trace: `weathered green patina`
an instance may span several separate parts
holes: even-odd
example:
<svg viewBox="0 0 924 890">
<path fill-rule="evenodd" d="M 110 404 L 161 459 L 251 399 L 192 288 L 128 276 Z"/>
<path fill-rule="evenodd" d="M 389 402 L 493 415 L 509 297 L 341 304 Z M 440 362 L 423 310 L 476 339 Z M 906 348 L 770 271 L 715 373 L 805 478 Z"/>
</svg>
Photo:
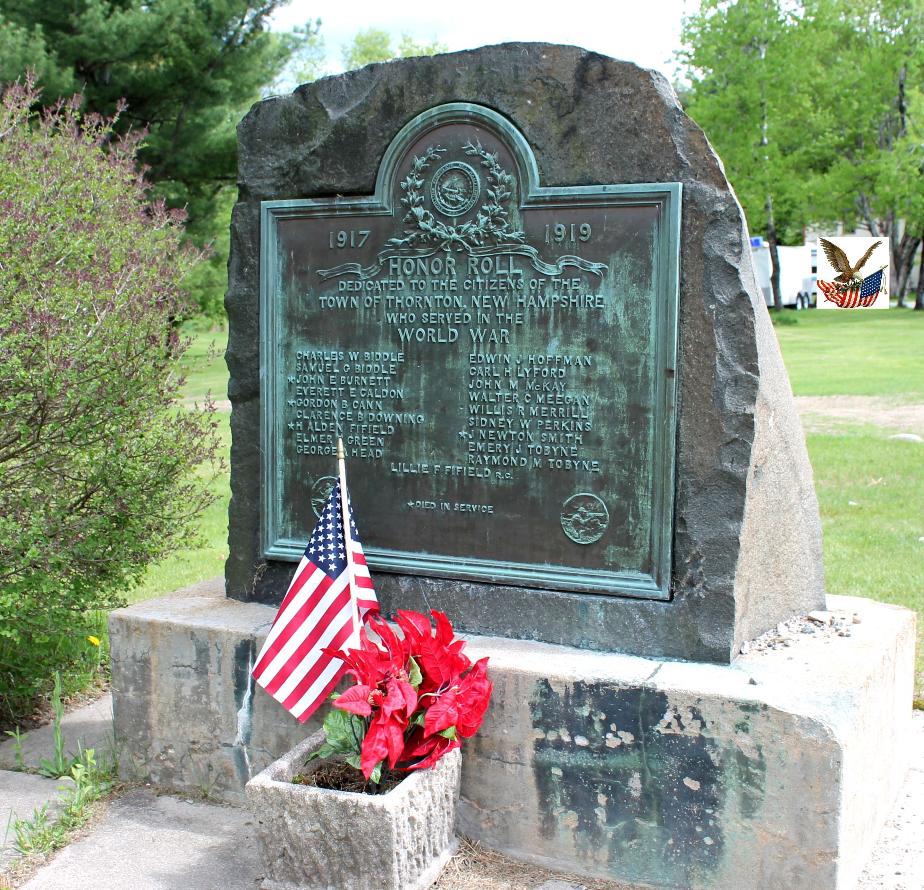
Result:
<svg viewBox="0 0 924 890">
<path fill-rule="evenodd" d="M 722 726 L 702 712 L 703 701 L 679 704 L 662 690 L 643 687 L 620 687 L 600 682 L 579 682 L 557 689 L 543 680 L 536 685 L 530 702 L 534 731 L 532 769 L 542 805 L 539 831 L 550 845 L 573 838 L 586 860 L 605 862 L 624 879 L 666 887 L 712 886 L 733 855 L 736 827 L 727 814 L 738 811 L 744 819 L 760 818 L 767 793 L 767 761 L 760 743 L 724 737 Z M 753 713 L 768 717 L 766 705 L 740 704 L 747 726 Z M 714 703 L 708 702 L 706 711 L 715 714 Z M 736 724 L 736 733 L 750 733 Z"/>
<path fill-rule="evenodd" d="M 413 119 L 394 139 L 381 160 L 374 195 L 262 202 L 261 345 L 264 557 L 297 561 L 330 483 L 336 435 L 342 432 L 350 459 L 351 494 L 368 535 L 364 549 L 373 570 L 658 599 L 669 598 L 673 496 L 680 183 L 542 187 L 531 147 L 508 119 L 480 105 L 453 103 L 431 109 Z"/>
</svg>

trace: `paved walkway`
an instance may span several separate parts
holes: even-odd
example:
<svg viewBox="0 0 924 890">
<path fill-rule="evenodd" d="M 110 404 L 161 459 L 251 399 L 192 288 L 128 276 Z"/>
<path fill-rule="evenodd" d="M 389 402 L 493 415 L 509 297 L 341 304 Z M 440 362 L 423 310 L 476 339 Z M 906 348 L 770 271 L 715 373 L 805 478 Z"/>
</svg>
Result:
<svg viewBox="0 0 924 890">
<path fill-rule="evenodd" d="M 54 740 L 53 727 L 49 724 L 23 735 L 20 742 L 8 737 L 0 745 L 0 871 L 15 858 L 15 819 L 28 820 L 44 805 L 51 816 L 59 809 L 63 784 L 60 778 L 50 778 L 21 771 L 22 766 L 29 770 L 37 770 L 43 760 L 54 760 Z M 84 750 L 91 747 L 99 751 L 109 752 L 113 749 L 111 696 L 107 696 L 64 716 L 62 723 L 68 757 L 78 754 L 78 745 Z"/>
<path fill-rule="evenodd" d="M 149 790 L 134 790 L 114 801 L 90 834 L 65 847 L 23 887 L 29 890 L 84 890 L 88 888 L 116 888 L 123 890 L 252 890 L 260 887 L 262 872 L 250 813 L 244 810 L 156 795 Z"/>
<path fill-rule="evenodd" d="M 15 859 L 15 819 L 28 819 L 44 805 L 50 815 L 54 815 L 58 807 L 60 781 L 26 773 L 0 770 L 0 872 Z"/>
<path fill-rule="evenodd" d="M 96 701 L 68 713 L 63 717 L 62 726 L 66 752 L 70 757 L 78 755 L 78 749 L 85 750 L 92 748 L 99 753 L 110 753 L 114 747 L 112 724 L 112 696 L 106 695 Z M 54 740 L 53 727 L 50 723 L 22 735 L 21 744 L 22 761 L 27 769 L 37 769 L 43 759 L 52 760 L 54 756 Z M 0 770 L 14 770 L 20 768 L 16 740 L 7 737 L 0 745 Z"/>
<path fill-rule="evenodd" d="M 85 890 L 89 887 L 141 890 L 257 890 L 263 873 L 255 842 L 253 819 L 246 810 L 157 794 L 149 789 L 135 789 L 114 800 L 86 835 L 71 843 L 21 885 L 24 890 Z M 913 765 L 891 821 L 885 826 L 857 890 L 923 890 L 924 881 L 924 712 L 914 713 Z M 493 853 L 480 858 L 470 851 L 449 867 L 434 890 L 577 890 L 618 886 L 604 882 L 573 879 L 519 864 Z M 14 742 L 0 743 L 0 834 L 11 822 L 11 812 L 25 819 L 46 801 L 53 809 L 59 798 L 60 781 L 8 770 L 16 764 Z M 64 736 L 74 749 L 92 747 L 102 754 L 111 750 L 111 700 L 108 696 L 65 717 Z M 27 766 L 34 768 L 42 758 L 49 758 L 53 751 L 51 729 L 46 726 L 23 736 L 22 753 Z M 12 860 L 11 837 L 0 848 L 0 872 Z"/>
</svg>

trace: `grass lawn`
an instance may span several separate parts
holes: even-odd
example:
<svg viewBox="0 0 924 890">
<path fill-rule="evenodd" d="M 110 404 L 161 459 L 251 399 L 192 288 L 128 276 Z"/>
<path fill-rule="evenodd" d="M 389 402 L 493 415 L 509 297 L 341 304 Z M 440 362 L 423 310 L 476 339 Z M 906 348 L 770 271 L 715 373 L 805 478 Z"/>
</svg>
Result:
<svg viewBox="0 0 924 890">
<path fill-rule="evenodd" d="M 227 535 L 228 526 L 230 431 L 228 412 L 216 412 L 221 440 L 221 455 L 224 461 L 224 469 L 211 481 L 210 488 L 217 500 L 201 515 L 199 526 L 199 541 L 193 546 L 177 552 L 149 568 L 142 583 L 128 592 L 128 598 L 132 603 L 160 596 L 182 587 L 222 574 L 228 554 Z M 207 476 L 209 471 L 202 469 L 201 473 Z"/>
<path fill-rule="evenodd" d="M 795 395 L 809 396 L 844 395 L 879 396 L 919 402 L 924 401 L 924 312 L 906 309 L 855 311 L 831 309 L 800 312 L 784 311 L 784 320 L 797 323 L 777 325 L 776 330 Z"/>
<path fill-rule="evenodd" d="M 227 330 L 201 328 L 197 325 L 191 325 L 184 331 L 184 335 L 191 338 L 191 343 L 182 360 L 182 371 L 186 381 L 182 389 L 182 398 L 200 401 L 209 393 L 214 400 L 225 400 L 227 396 L 228 373 L 223 356 L 227 343 Z"/>
<path fill-rule="evenodd" d="M 811 433 L 806 437 L 824 529 L 824 558 L 827 589 L 832 593 L 863 596 L 912 608 L 918 615 L 917 678 L 915 696 L 918 707 L 924 707 L 924 539 L 924 444 L 888 439 L 893 431 L 874 426 L 840 423 L 829 433 Z M 778 325 L 776 330 L 795 396 L 861 395 L 905 402 L 924 403 L 924 312 L 892 309 L 885 311 L 858 311 L 826 310 L 785 314 L 798 323 Z"/>
<path fill-rule="evenodd" d="M 194 546 L 177 552 L 149 569 L 142 583 L 128 592 L 129 601 L 136 602 L 156 597 L 185 586 L 222 574 L 228 554 L 227 537 L 227 519 L 230 496 L 229 477 L 230 453 L 230 414 L 226 411 L 216 411 L 216 417 L 221 441 L 220 454 L 225 466 L 212 481 L 210 487 L 217 500 L 202 514 L 199 526 L 199 539 Z M 184 402 L 203 403 L 207 394 L 217 400 L 226 400 L 228 375 L 223 355 L 227 342 L 227 330 L 205 328 L 193 321 L 183 332 L 192 340 L 182 360 L 182 372 L 186 380 L 181 392 Z M 213 471 L 204 468 L 199 471 L 206 477 Z"/>
<path fill-rule="evenodd" d="M 887 439 L 891 430 L 841 423 L 830 433 L 812 433 L 807 439 L 822 514 L 827 588 L 833 593 L 864 596 L 913 608 L 920 617 L 916 697 L 924 707 L 924 541 L 924 459 L 924 444 Z M 776 330 L 796 395 L 862 395 L 924 403 L 924 311 L 851 312 L 832 310 L 789 313 Z M 219 500 L 202 516 L 200 545 L 181 552 L 151 568 L 143 584 L 129 594 L 137 602 L 222 573 L 227 551 L 228 472 L 212 483 Z M 192 331 L 193 343 L 185 358 L 184 398 L 201 400 L 209 389 L 216 398 L 225 399 L 227 372 L 222 356 L 228 335 L 224 332 Z M 231 447 L 227 413 L 219 414 L 225 460 Z"/>
<path fill-rule="evenodd" d="M 811 434 L 806 437 L 823 523 L 826 588 L 832 593 L 866 597 L 911 608 L 918 614 L 918 637 L 915 698 L 917 707 L 924 708 L 924 444 L 890 439 L 877 427 L 845 425 L 841 434 Z"/>
</svg>

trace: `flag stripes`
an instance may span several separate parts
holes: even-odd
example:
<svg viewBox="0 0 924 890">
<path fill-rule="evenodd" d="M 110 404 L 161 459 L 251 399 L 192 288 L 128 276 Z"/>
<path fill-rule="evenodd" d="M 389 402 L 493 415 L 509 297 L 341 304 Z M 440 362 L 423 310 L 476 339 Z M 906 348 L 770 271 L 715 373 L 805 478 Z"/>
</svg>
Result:
<svg viewBox="0 0 924 890">
<path fill-rule="evenodd" d="M 344 535 L 339 481 L 333 488 L 298 566 L 254 667 L 253 674 L 258 684 L 302 722 L 308 719 L 336 684 L 345 669 L 342 660 L 324 652 L 325 648 L 343 650 L 356 632 L 346 549 L 349 540 L 357 611 L 361 623 L 369 611 L 378 611 L 378 605 L 373 585 L 351 513 L 349 536 Z"/>
<path fill-rule="evenodd" d="M 860 282 L 848 288 L 835 282 L 817 281 L 817 285 L 827 301 L 832 302 L 840 308 L 866 308 L 872 305 L 876 300 L 882 287 L 883 270 L 880 270 L 872 275 L 865 278 Z"/>
</svg>

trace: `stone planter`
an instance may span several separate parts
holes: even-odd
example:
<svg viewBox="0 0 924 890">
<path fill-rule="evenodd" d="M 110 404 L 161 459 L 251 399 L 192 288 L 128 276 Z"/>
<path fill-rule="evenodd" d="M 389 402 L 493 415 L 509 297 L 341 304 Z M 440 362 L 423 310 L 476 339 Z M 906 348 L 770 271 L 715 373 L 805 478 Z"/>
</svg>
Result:
<svg viewBox="0 0 924 890">
<path fill-rule="evenodd" d="M 293 777 L 304 770 L 305 758 L 324 741 L 323 731 L 317 731 L 246 784 L 247 801 L 258 822 L 258 842 L 266 872 L 262 890 L 424 890 L 432 885 L 457 846 L 454 831 L 461 772 L 461 755 L 457 749 L 444 756 L 433 768 L 412 773 L 386 795 L 372 795 L 323 789 L 290 783 Z"/>
</svg>

